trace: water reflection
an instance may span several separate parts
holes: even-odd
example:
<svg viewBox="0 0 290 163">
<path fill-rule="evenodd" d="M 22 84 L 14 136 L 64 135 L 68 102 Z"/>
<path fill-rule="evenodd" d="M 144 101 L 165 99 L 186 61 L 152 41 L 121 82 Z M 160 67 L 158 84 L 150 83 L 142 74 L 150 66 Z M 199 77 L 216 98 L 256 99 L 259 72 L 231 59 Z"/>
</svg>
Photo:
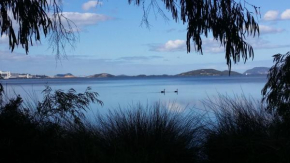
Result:
<svg viewBox="0 0 290 163">
<path fill-rule="evenodd" d="M 144 78 L 118 78 L 96 79 L 85 79 L 87 78 L 79 79 L 17 79 L 1 80 L 6 91 L 12 95 L 19 94 L 25 98 L 33 98 L 42 99 L 42 92 L 47 84 L 55 90 L 58 89 L 66 90 L 73 88 L 78 92 L 84 92 L 89 85 L 94 90 L 100 94 L 99 99 L 104 102 L 104 107 L 96 104 L 92 104 L 91 107 L 105 113 L 107 109 L 111 109 L 128 106 L 128 104 L 134 104 L 138 103 L 145 104 L 151 104 L 155 102 L 159 102 L 169 106 L 174 104 L 179 107 L 171 107 L 174 108 L 199 108 L 203 107 L 202 100 L 208 97 L 214 96 L 219 93 L 231 96 L 235 94 L 244 94 L 246 97 L 250 95 L 257 99 L 261 99 L 261 90 L 266 82 L 266 76 L 251 77 L 247 76 L 247 77 L 241 76 L 243 77 L 184 77 Z"/>
</svg>

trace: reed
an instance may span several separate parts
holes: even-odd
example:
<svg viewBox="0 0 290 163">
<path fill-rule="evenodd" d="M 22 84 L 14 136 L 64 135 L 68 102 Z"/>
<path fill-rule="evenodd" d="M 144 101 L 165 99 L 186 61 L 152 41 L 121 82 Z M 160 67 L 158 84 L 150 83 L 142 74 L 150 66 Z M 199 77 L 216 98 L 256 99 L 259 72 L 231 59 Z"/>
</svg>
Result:
<svg viewBox="0 0 290 163">
<path fill-rule="evenodd" d="M 232 98 L 225 95 L 220 95 L 216 98 L 210 98 L 204 101 L 206 107 L 213 115 L 213 117 L 209 118 L 205 131 L 207 136 L 206 136 L 204 144 L 204 152 L 207 157 L 206 161 L 211 163 L 228 162 L 242 163 L 277 162 L 290 162 L 290 157 L 286 154 L 289 150 L 289 138 L 277 134 L 281 128 L 281 124 L 279 124 L 279 118 L 265 110 L 265 106 L 260 102 L 255 100 L 250 97 L 246 97 L 243 95 Z"/>
<path fill-rule="evenodd" d="M 201 131 L 201 120 L 199 116 L 192 114 L 181 115 L 179 112 L 171 111 L 175 108 L 167 108 L 157 103 L 153 105 L 145 107 L 139 104 L 128 109 L 121 109 L 112 111 L 105 117 L 99 117 L 99 130 L 102 136 L 107 155 L 111 155 L 108 162 L 165 162 L 169 163 L 182 162 L 197 162 L 199 158 Z"/>
<path fill-rule="evenodd" d="M 225 95 L 220 95 L 216 98 L 209 98 L 203 102 L 207 111 L 206 114 L 200 111 L 196 112 L 192 110 L 181 112 L 177 105 L 164 106 L 159 103 L 148 105 L 137 104 L 109 111 L 106 115 L 97 115 L 94 121 L 85 119 L 84 114 L 85 109 L 80 109 L 75 106 L 83 104 L 77 101 L 78 95 L 72 91 L 67 94 L 63 92 L 55 92 L 64 97 L 73 97 L 75 102 L 71 105 L 51 92 L 49 96 L 52 100 L 46 99 L 46 103 L 42 102 L 37 105 L 24 105 L 23 99 L 19 96 L 5 100 L 0 109 L 0 154 L 1 162 L 13 162 L 76 163 L 111 163 L 116 162 L 137 163 L 174 163 L 178 162 L 189 163 L 215 163 L 224 162 L 247 163 L 277 163 L 289 163 L 290 142 L 288 125 L 275 114 L 265 111 L 265 106 L 258 101 L 242 96 L 229 97 Z M 62 114 L 64 109 L 81 111 L 75 116 Z M 39 111 L 44 104 L 51 105 L 45 108 L 45 115 L 40 115 L 44 112 Z M 84 100 L 83 107 L 88 106 L 88 101 Z M 87 97 L 83 94 L 79 94 L 82 100 Z M 48 108 L 56 109 L 52 113 Z M 63 102 L 58 105 L 58 101 Z M 69 109 L 70 105 L 74 108 Z"/>
</svg>

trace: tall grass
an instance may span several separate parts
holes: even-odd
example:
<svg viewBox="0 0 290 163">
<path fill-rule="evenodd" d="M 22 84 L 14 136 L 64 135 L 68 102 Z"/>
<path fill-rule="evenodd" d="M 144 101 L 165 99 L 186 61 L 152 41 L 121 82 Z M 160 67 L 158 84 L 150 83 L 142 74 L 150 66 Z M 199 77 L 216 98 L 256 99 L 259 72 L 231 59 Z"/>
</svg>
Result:
<svg viewBox="0 0 290 163">
<path fill-rule="evenodd" d="M 170 163 L 185 162 L 197 162 L 199 158 L 199 153 L 201 133 L 201 120 L 198 116 L 190 114 L 183 115 L 178 112 L 171 111 L 170 110 L 176 110 L 172 108 L 166 108 L 158 103 L 157 103 L 152 106 L 143 107 L 142 105 L 138 105 L 123 112 L 124 109 L 116 110 L 111 112 L 105 117 L 99 117 L 100 126 L 99 130 L 105 143 L 106 151 L 107 155 L 113 155 L 109 158 L 110 162 L 149 162 L 153 163 L 162 162 Z"/>
<path fill-rule="evenodd" d="M 289 162 L 290 158 L 288 154 L 290 152 L 289 147 L 289 141 L 290 139 L 277 134 L 281 127 L 279 124 L 279 119 L 269 112 L 265 111 L 265 107 L 259 102 L 249 97 L 250 98 L 245 97 L 244 95 L 231 98 L 225 95 L 220 95 L 216 98 L 208 99 L 204 101 L 206 107 L 212 112 L 214 116 L 208 120 L 207 128 L 205 128 L 206 135 L 206 141 L 204 144 L 204 151 L 208 162 L 214 163 L 225 162 L 245 163 L 280 162 Z"/>
<path fill-rule="evenodd" d="M 86 120 L 77 105 L 84 103 L 83 107 L 87 106 L 90 101 L 84 100 L 84 94 L 79 94 L 82 100 L 78 101 L 78 95 L 72 91 L 67 94 L 59 92 L 60 97 L 73 97 L 74 99 L 71 104 L 52 93 L 47 94 L 53 99 L 45 101 L 51 106 L 44 108 L 45 116 L 40 116 L 44 112 L 39 111 L 45 102 L 35 105 L 23 105 L 22 97 L 11 98 L 1 105 L 0 114 L 0 162 L 29 162 L 34 163 L 38 162 L 57 163 L 111 163 L 115 162 L 138 163 L 217 163 L 221 162 L 226 163 L 290 163 L 290 141 L 289 130 L 280 117 L 266 111 L 264 105 L 259 102 L 244 96 L 236 96 L 232 98 L 221 94 L 216 98 L 209 98 L 203 102 L 209 114 L 204 114 L 200 112 L 180 112 L 180 108 L 169 108 L 158 103 L 151 105 L 143 105 L 139 104 L 110 111 L 105 115 L 97 115 L 94 122 Z M 80 111 L 79 117 L 63 114 L 64 109 Z M 50 108 L 55 112 L 50 112 Z"/>
<path fill-rule="evenodd" d="M 72 163 L 77 162 L 96 162 L 97 158 L 99 158 L 94 156 L 99 152 L 94 151 L 96 146 L 94 143 L 98 138 L 93 131 L 87 129 L 82 122 L 84 121 L 83 114 L 89 103 L 95 101 L 98 94 L 90 93 L 88 89 L 83 93 L 77 93 L 72 90 L 66 93 L 60 90 L 57 90 L 53 93 L 50 92 L 45 94 L 44 101 L 35 103 L 30 101 L 24 103 L 20 96 L 12 97 L 4 96 L 5 100 L 2 101 L 0 111 L 0 154 L 1 162 L 46 162 L 50 163 L 55 162 L 68 162 Z"/>
<path fill-rule="evenodd" d="M 102 162 L 106 163 L 115 162 L 148 162 L 152 163 L 157 162 L 165 162 L 169 163 L 182 162 L 198 162 L 200 153 L 201 126 L 199 117 L 192 114 L 183 115 L 178 112 L 171 111 L 167 108 L 159 104 L 144 107 L 141 105 L 136 105 L 129 109 L 124 108 L 119 110 L 112 111 L 106 116 L 98 116 L 95 123 L 81 119 L 82 125 L 78 123 L 67 123 L 67 119 L 63 121 L 50 118 L 43 120 L 39 119 L 39 115 L 38 109 L 27 109 L 22 106 L 22 99 L 19 97 L 11 100 L 4 106 L 0 110 L 0 157 L 3 162 L 68 162 L 72 163 L 93 162 Z M 62 117 L 57 115 L 59 119 Z"/>
</svg>

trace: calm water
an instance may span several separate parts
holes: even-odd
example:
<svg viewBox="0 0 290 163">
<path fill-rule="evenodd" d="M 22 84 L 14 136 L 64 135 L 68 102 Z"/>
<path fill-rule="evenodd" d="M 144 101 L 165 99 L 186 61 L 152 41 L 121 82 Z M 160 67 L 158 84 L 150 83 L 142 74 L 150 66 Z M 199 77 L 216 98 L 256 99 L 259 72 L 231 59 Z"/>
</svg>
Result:
<svg viewBox="0 0 290 163">
<path fill-rule="evenodd" d="M 193 107 L 197 108 L 202 107 L 201 101 L 208 97 L 218 96 L 218 93 L 225 94 L 230 96 L 244 94 L 247 96 L 251 96 L 258 100 L 261 100 L 261 90 L 267 81 L 266 76 L 241 76 L 239 77 L 229 76 L 223 77 L 163 77 L 139 78 L 135 77 L 129 78 L 117 78 L 95 79 L 78 78 L 74 79 L 17 79 L 1 80 L 2 84 L 10 95 L 15 93 L 19 94 L 23 97 L 35 96 L 41 99 L 42 95 L 42 91 L 45 87 L 45 85 L 49 85 L 54 89 L 68 90 L 69 88 L 73 88 L 78 92 L 83 92 L 89 86 L 95 91 L 99 93 L 99 99 L 104 102 L 104 106 L 93 105 L 94 109 L 96 107 L 100 110 L 115 109 L 121 106 L 122 108 L 139 103 L 147 105 L 155 102 L 159 102 L 165 105 L 174 105 L 181 108 L 189 107 Z M 167 93 L 163 94 L 159 92 L 164 89 Z M 178 88 L 178 94 L 173 92 Z"/>
</svg>

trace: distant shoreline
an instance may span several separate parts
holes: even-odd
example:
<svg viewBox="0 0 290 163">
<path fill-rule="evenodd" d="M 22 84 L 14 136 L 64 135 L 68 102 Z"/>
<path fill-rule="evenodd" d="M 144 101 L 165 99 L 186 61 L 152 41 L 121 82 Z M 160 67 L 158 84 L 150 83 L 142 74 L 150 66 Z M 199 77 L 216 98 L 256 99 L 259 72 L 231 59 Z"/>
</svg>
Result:
<svg viewBox="0 0 290 163">
<path fill-rule="evenodd" d="M 39 80 L 46 79 L 50 80 L 57 79 L 76 79 L 108 79 L 125 78 L 182 78 L 201 77 L 248 77 L 263 76 L 267 76 L 266 74 L 250 75 L 245 75 L 241 74 L 243 75 L 210 75 L 206 76 L 204 75 L 186 76 L 180 76 L 174 75 L 162 76 L 153 75 L 155 76 L 123 76 L 105 77 L 73 77 L 65 78 L 57 77 L 39 78 L 16 78 L 4 79 L 0 79 L 0 81 L 11 80 L 20 80 L 39 79 Z"/>
<path fill-rule="evenodd" d="M 269 70 L 269 68 L 265 67 L 255 67 L 253 68 L 248 70 L 243 73 L 241 73 L 233 71 L 229 71 L 227 70 L 221 71 L 214 69 L 202 69 L 194 70 L 173 75 L 161 74 L 163 75 L 147 75 L 143 74 L 135 75 L 114 75 L 107 73 L 102 73 L 79 77 L 81 76 L 74 76 L 74 75 L 70 73 L 62 74 L 58 74 L 54 76 L 38 75 L 24 74 L 12 73 L 10 73 L 15 75 L 14 76 L 12 75 L 8 77 L 3 76 L 4 79 L 5 77 L 5 80 L 10 79 L 61 79 L 82 78 L 125 78 L 129 77 L 131 78 L 138 77 L 142 78 L 161 77 L 190 77 L 197 76 L 195 77 L 205 76 L 203 77 L 210 76 L 254 76 L 267 75 Z M 18 74 L 18 76 L 16 75 L 15 74 Z"/>
</svg>

